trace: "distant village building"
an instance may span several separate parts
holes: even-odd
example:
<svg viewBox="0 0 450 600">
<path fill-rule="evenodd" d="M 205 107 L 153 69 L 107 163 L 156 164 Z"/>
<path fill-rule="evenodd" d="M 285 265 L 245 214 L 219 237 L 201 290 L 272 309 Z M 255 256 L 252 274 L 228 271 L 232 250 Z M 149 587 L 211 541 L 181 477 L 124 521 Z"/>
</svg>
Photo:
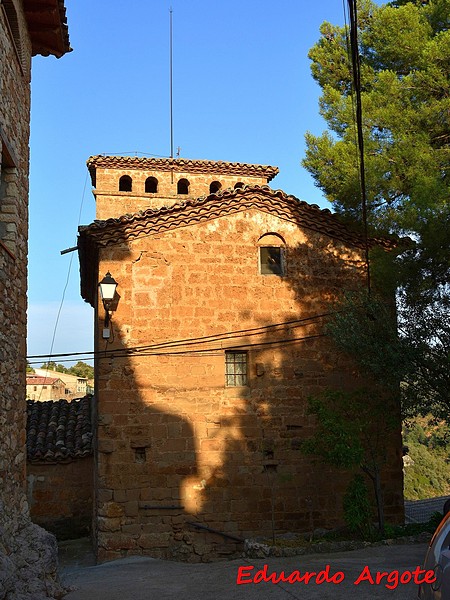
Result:
<svg viewBox="0 0 450 600">
<path fill-rule="evenodd" d="M 364 240 L 330 213 L 267 186 L 278 171 L 276 167 L 215 161 L 96 156 L 87 161 L 97 202 L 97 220 L 78 231 L 82 297 L 96 309 L 96 384 L 97 422 L 96 437 L 94 535 L 99 561 L 136 553 L 198 561 L 226 555 L 240 548 L 239 539 L 289 531 L 306 531 L 312 527 L 332 527 L 342 524 L 342 499 L 349 479 L 342 472 L 312 461 L 300 452 L 301 442 L 314 432 L 314 419 L 306 411 L 308 397 L 327 389 L 350 389 L 358 383 L 357 372 L 323 332 L 327 314 L 343 289 L 359 287 L 365 279 Z M 387 459 L 383 482 L 387 519 L 399 522 L 403 520 L 401 422 L 386 443 Z M 101 301 L 97 285 L 107 275 L 119 284 L 113 301 Z M 398 405 L 386 408 L 399 415 Z"/>
<path fill-rule="evenodd" d="M 60 57 L 70 50 L 63 0 L 2 0 L 0 7 L 0 284 L 0 562 L 0 595 L 7 597 L 11 594 L 25 598 L 60 595 L 61 589 L 55 579 L 56 549 L 53 537 L 31 523 L 25 493 L 25 406 L 26 324 L 29 144 L 31 57 L 38 54 Z"/>
<path fill-rule="evenodd" d="M 46 369 L 34 368 L 34 375 L 44 378 L 52 379 L 56 378 L 63 382 L 64 388 L 60 395 L 44 398 L 48 400 L 53 399 L 59 399 L 63 398 L 67 400 L 71 400 L 76 398 L 80 398 L 93 393 L 93 380 L 88 380 L 87 378 L 74 375 Z M 28 381 L 30 377 L 30 382 L 33 374 L 27 374 L 27 398 L 34 399 L 38 399 L 38 397 L 34 398 L 30 394 L 31 390 L 28 386 Z M 41 385 L 46 385 L 47 382 L 43 381 Z"/>
<path fill-rule="evenodd" d="M 66 387 L 64 382 L 60 378 L 52 377 L 45 377 L 37 375 L 27 374 L 26 383 L 27 392 L 26 395 L 27 399 L 41 401 L 56 400 L 64 398 Z"/>
</svg>

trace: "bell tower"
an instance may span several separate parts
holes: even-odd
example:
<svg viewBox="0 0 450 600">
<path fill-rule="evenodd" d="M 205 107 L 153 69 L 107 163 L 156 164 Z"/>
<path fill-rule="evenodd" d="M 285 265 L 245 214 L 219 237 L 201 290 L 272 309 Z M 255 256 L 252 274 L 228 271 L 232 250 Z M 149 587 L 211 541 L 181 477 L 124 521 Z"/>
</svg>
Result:
<svg viewBox="0 0 450 600">
<path fill-rule="evenodd" d="M 225 189 L 256 185 L 261 186 L 267 185 L 278 173 L 278 168 L 273 166 L 226 162 L 222 161 L 194 160 L 175 158 L 152 158 L 109 156 L 91 156 L 87 161 L 96 200 L 96 218 L 102 220 L 119 217 L 125 214 L 132 214 L 150 208 L 158 209 L 164 206 L 169 206 L 181 201 L 219 193 Z"/>
</svg>

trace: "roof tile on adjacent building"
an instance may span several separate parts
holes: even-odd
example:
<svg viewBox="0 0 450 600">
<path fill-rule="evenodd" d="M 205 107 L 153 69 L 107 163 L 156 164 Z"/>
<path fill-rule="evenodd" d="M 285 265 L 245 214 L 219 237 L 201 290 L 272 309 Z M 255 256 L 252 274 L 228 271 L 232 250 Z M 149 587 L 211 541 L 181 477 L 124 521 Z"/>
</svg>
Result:
<svg viewBox="0 0 450 600">
<path fill-rule="evenodd" d="M 91 396 L 69 401 L 63 400 L 41 402 L 27 399 L 27 457 L 30 462 L 67 462 L 76 458 L 81 458 L 92 454 Z"/>
</svg>

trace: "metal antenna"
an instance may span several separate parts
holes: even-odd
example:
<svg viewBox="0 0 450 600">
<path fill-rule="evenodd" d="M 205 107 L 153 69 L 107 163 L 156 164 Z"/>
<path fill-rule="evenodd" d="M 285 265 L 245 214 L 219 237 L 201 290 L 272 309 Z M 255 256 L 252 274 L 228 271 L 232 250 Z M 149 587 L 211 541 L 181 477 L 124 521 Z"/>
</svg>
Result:
<svg viewBox="0 0 450 600">
<path fill-rule="evenodd" d="M 170 8 L 170 158 L 173 158 L 174 154 L 173 149 L 173 27 L 172 23 L 173 19 L 173 11 L 171 6 Z"/>
</svg>

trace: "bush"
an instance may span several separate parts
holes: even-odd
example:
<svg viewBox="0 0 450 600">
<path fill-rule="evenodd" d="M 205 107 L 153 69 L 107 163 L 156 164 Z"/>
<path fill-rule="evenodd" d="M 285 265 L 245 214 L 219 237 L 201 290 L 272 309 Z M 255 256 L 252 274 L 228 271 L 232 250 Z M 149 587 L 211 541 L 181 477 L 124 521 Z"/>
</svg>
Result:
<svg viewBox="0 0 450 600">
<path fill-rule="evenodd" d="M 368 539 L 371 537 L 372 529 L 371 519 L 372 513 L 367 487 L 363 476 L 357 473 L 352 480 L 349 485 L 343 500 L 344 519 L 350 531 L 358 534 L 364 539 Z"/>
</svg>

